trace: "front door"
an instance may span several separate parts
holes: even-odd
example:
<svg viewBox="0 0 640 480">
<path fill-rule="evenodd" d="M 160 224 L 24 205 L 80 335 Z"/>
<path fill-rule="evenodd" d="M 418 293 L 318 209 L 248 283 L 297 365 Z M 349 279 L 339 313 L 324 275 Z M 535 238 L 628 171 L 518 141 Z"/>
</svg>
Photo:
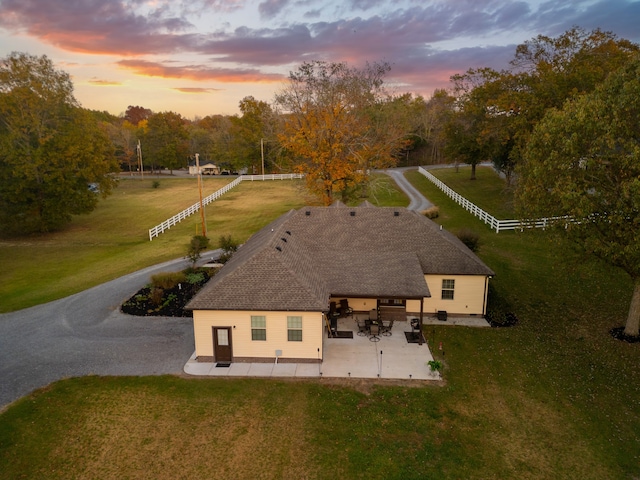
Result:
<svg viewBox="0 0 640 480">
<path fill-rule="evenodd" d="M 232 356 L 231 327 L 213 327 L 214 354 L 216 362 L 232 362 Z"/>
</svg>

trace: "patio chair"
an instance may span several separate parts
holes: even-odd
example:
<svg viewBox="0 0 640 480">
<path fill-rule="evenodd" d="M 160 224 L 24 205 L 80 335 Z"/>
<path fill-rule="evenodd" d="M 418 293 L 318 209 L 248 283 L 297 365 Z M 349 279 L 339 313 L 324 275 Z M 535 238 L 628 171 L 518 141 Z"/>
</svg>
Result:
<svg viewBox="0 0 640 480">
<path fill-rule="evenodd" d="M 341 299 L 340 302 L 340 313 L 342 317 L 353 316 L 353 310 L 348 304 L 348 300 L 346 299 Z"/>
<path fill-rule="evenodd" d="M 330 325 L 332 336 L 335 337 L 337 336 L 338 326 L 338 316 L 334 315 L 330 317 Z"/>
<path fill-rule="evenodd" d="M 420 322 L 418 318 L 414 318 L 410 320 L 410 324 L 412 329 L 412 332 L 415 332 L 420 330 Z"/>
<path fill-rule="evenodd" d="M 392 318 L 385 326 L 384 320 L 381 330 L 381 334 L 385 336 L 391 336 L 393 332 L 391 332 L 395 319 Z"/>
<path fill-rule="evenodd" d="M 369 331 L 370 333 L 369 340 L 374 342 L 378 342 L 380 339 L 379 335 L 380 333 L 380 326 L 376 323 L 372 323 L 370 326 Z"/>
<path fill-rule="evenodd" d="M 356 321 L 358 329 L 357 335 L 362 336 L 366 336 L 368 333 L 368 328 L 365 320 L 361 320 L 357 318 L 356 317 Z"/>
</svg>

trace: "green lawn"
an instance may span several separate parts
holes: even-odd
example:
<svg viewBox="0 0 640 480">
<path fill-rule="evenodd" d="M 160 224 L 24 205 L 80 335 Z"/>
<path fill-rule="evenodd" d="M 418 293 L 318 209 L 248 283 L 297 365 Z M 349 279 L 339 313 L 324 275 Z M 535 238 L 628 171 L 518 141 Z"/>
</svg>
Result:
<svg viewBox="0 0 640 480">
<path fill-rule="evenodd" d="M 366 198 L 360 198 L 352 204 L 357 205 L 366 200 L 375 205 L 383 207 L 388 206 L 401 206 L 405 207 L 409 205 L 409 200 L 405 193 L 398 187 L 396 183 L 389 175 L 383 174 L 374 174 Z"/>
<path fill-rule="evenodd" d="M 514 205 L 512 191 L 506 187 L 505 181 L 500 178 L 493 168 L 486 166 L 479 166 L 476 170 L 476 180 L 470 180 L 471 166 L 461 166 L 457 169 L 453 168 L 446 168 L 430 170 L 431 173 L 455 191 L 495 217 L 502 220 L 515 219 Z"/>
<path fill-rule="evenodd" d="M 350 379 L 339 382 L 320 381 L 154 377 L 64 379 L 17 402 L 0 415 L 0 478 L 243 478 L 528 479 L 639 479 L 640 473 L 640 344 L 626 344 L 610 338 L 608 329 L 623 324 L 631 294 L 631 282 L 617 270 L 572 254 L 564 245 L 551 242 L 543 232 L 497 234 L 456 205 L 416 171 L 406 176 L 440 208 L 438 222 L 451 231 L 465 226 L 477 232 L 481 241 L 479 255 L 497 273 L 492 282 L 499 299 L 518 315 L 519 323 L 512 328 L 486 329 L 435 326 L 424 329 L 429 345 L 443 345 L 443 351 L 434 348 L 435 357 L 445 362 L 442 385 L 391 385 Z"/>
</svg>

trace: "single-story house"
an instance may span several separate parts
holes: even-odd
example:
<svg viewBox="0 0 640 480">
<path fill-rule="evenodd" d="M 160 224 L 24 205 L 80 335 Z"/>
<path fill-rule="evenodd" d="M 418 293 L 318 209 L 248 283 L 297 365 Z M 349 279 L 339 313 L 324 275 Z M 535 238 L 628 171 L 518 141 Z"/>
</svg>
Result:
<svg viewBox="0 0 640 480">
<path fill-rule="evenodd" d="M 196 175 L 200 173 L 203 175 L 220 175 L 221 172 L 219 167 L 212 163 L 208 163 L 200 166 L 200 172 L 198 172 L 198 168 L 197 165 L 189 165 L 189 175 Z"/>
<path fill-rule="evenodd" d="M 349 207 L 339 203 L 330 207 L 306 207 L 288 212 L 252 236 L 186 306 L 193 311 L 196 359 L 208 362 L 322 362 L 323 338 L 327 331 L 327 316 L 332 306 L 345 299 L 355 312 L 368 312 L 376 308 L 383 315 L 392 315 L 405 321 L 408 315 L 420 319 L 420 326 L 424 316 L 445 312 L 454 316 L 485 316 L 488 282 L 495 273 L 456 237 L 419 213 L 398 207 L 376 207 L 366 202 L 358 207 Z"/>
</svg>

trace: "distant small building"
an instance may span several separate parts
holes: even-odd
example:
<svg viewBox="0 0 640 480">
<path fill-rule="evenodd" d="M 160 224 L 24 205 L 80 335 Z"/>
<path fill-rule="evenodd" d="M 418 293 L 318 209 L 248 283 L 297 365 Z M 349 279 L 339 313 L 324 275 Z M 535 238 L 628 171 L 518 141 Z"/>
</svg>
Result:
<svg viewBox="0 0 640 480">
<path fill-rule="evenodd" d="M 220 175 L 220 168 L 212 163 L 208 163 L 200 166 L 200 171 L 198 173 L 198 168 L 195 164 L 189 166 L 189 174 L 193 175 L 197 175 L 199 173 L 203 175 Z"/>
</svg>

